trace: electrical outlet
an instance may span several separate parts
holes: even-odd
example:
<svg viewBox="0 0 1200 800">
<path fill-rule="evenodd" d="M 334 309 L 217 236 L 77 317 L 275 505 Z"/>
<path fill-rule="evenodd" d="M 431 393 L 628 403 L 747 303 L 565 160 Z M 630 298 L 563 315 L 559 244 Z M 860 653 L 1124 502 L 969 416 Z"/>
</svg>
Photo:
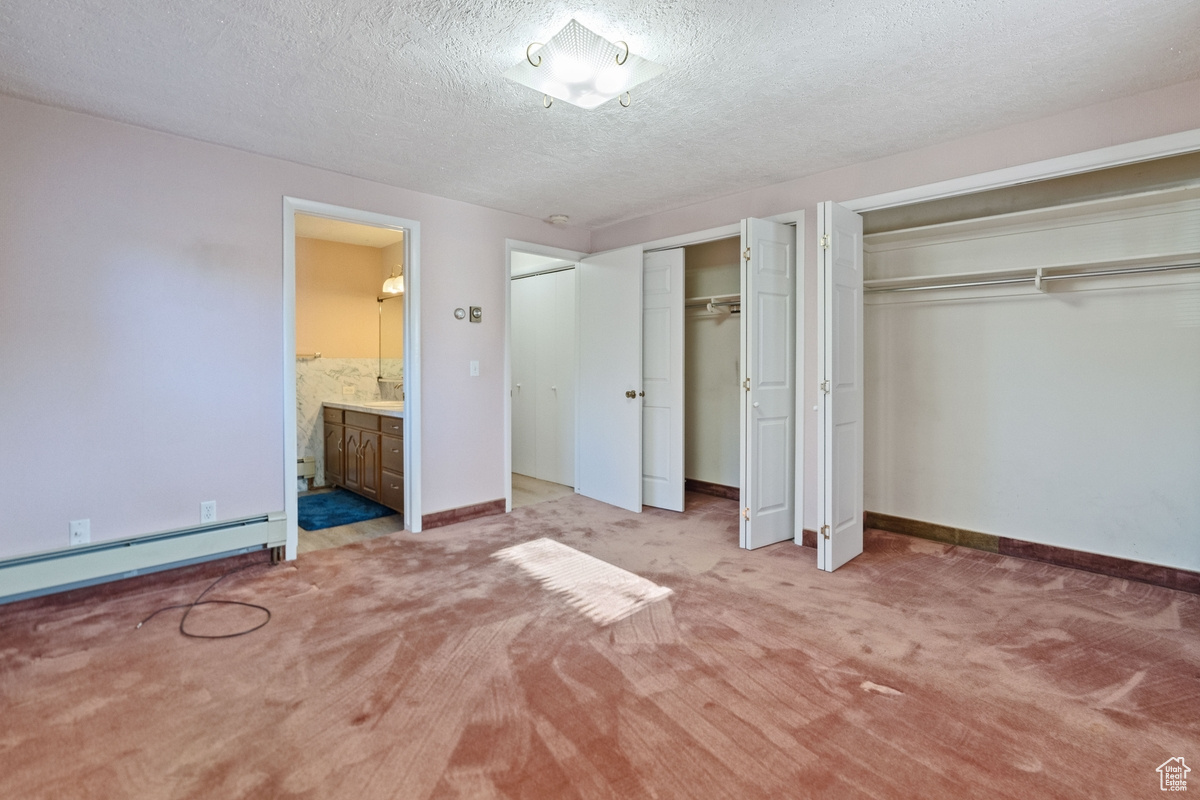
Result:
<svg viewBox="0 0 1200 800">
<path fill-rule="evenodd" d="M 76 520 L 69 522 L 69 544 L 72 546 L 82 545 L 90 542 L 90 519 Z"/>
<path fill-rule="evenodd" d="M 342 388 L 342 392 L 343 396 L 351 396 L 355 395 L 356 391 L 355 387 L 351 385 L 344 385 Z"/>
<path fill-rule="evenodd" d="M 202 524 L 207 523 L 215 523 L 217 520 L 216 503 L 214 499 L 209 501 L 205 501 L 200 504 L 200 521 Z"/>
<path fill-rule="evenodd" d="M 473 377 L 478 377 L 480 374 L 479 361 L 475 360 L 469 361 L 469 375 Z"/>
</svg>

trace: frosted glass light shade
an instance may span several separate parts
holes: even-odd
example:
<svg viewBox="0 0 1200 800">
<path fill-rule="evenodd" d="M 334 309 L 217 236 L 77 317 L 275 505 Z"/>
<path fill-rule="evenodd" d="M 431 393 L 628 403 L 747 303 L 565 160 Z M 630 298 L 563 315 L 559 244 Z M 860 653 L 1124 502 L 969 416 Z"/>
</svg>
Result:
<svg viewBox="0 0 1200 800">
<path fill-rule="evenodd" d="M 625 46 L 612 43 L 572 19 L 563 29 L 537 50 L 530 49 L 529 57 L 503 73 L 505 77 L 551 97 L 591 110 L 665 71 L 666 67 L 628 52 Z"/>
<path fill-rule="evenodd" d="M 383 292 L 391 294 L 402 294 L 404 291 L 403 275 L 393 275 L 384 281 L 382 288 Z"/>
</svg>

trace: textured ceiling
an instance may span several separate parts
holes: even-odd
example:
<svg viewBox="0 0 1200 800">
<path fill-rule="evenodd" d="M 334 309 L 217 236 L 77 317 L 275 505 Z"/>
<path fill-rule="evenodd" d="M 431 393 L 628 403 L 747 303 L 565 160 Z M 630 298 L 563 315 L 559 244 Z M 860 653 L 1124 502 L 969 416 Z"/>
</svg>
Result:
<svg viewBox="0 0 1200 800">
<path fill-rule="evenodd" d="M 572 224 L 594 227 L 1200 77 L 1200 3 L 1195 0 L 752 0 L 618 0 L 571 5 L 557 0 L 417 0 L 406 3 L 352 0 L 0 0 L 0 92 L 534 217 L 568 214 Z M 543 110 L 540 96 L 501 77 L 533 41 L 544 41 L 572 17 L 604 36 L 629 41 L 632 51 L 668 66 L 668 72 L 634 91 L 630 109 L 611 102 L 590 113 L 561 102 Z"/>
</svg>

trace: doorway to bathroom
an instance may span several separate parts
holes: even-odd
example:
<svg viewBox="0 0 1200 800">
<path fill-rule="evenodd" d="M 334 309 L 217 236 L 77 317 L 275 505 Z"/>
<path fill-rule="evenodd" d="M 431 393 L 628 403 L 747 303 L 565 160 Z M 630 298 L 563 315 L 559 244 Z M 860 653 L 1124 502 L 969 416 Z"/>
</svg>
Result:
<svg viewBox="0 0 1200 800">
<path fill-rule="evenodd" d="M 288 531 L 287 557 L 405 530 L 420 531 L 419 224 L 415 221 L 285 197 L 285 490 Z"/>
</svg>

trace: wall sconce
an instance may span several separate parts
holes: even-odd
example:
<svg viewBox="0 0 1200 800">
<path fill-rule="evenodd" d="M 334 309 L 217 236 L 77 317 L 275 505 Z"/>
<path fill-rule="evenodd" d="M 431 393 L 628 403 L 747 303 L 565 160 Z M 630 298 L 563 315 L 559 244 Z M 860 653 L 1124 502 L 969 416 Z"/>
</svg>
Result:
<svg viewBox="0 0 1200 800">
<path fill-rule="evenodd" d="M 504 73 L 504 77 L 543 93 L 543 105 L 548 109 L 556 98 L 591 111 L 615 97 L 621 97 L 620 104 L 627 108 L 631 102 L 630 89 L 664 72 L 666 67 L 632 54 L 625 42 L 612 43 L 573 20 L 544 44 L 532 43 L 527 47 L 525 59 Z"/>
<path fill-rule="evenodd" d="M 382 292 L 390 294 L 402 294 L 404 291 L 404 286 L 402 270 L 402 266 L 398 265 L 393 270 L 391 277 L 385 280 L 382 287 Z M 396 273 L 399 269 L 399 274 Z"/>
</svg>

